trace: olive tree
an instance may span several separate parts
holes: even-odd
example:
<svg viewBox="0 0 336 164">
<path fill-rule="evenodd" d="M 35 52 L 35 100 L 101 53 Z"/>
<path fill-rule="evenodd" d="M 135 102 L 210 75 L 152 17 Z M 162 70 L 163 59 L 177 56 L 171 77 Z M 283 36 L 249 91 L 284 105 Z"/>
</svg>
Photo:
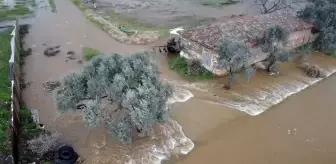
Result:
<svg viewBox="0 0 336 164">
<path fill-rule="evenodd" d="M 78 105 L 85 106 L 82 110 L 85 120 L 90 127 L 95 127 L 102 125 L 109 129 L 110 134 L 123 143 L 131 143 L 133 134 L 140 136 L 146 136 L 151 134 L 153 127 L 157 124 L 165 122 L 169 116 L 169 107 L 167 103 L 168 99 L 172 96 L 173 91 L 171 86 L 160 81 L 160 73 L 157 66 L 152 63 L 148 54 L 144 53 L 140 53 L 128 56 L 122 56 L 117 54 L 109 55 L 103 55 L 93 58 L 89 64 L 81 71 L 68 74 L 64 78 L 62 87 L 56 92 L 55 99 L 58 109 L 62 112 L 71 112 L 75 111 Z"/>
<path fill-rule="evenodd" d="M 298 17 L 310 22 L 312 22 L 315 26 L 312 32 L 316 33 L 320 33 L 319 34 L 317 38 L 314 42 L 314 48 L 321 51 L 325 52 L 329 54 L 332 54 L 336 52 L 336 1 L 334 0 L 308 0 L 309 2 L 306 6 L 306 7 L 297 13 Z"/>
<path fill-rule="evenodd" d="M 289 32 L 285 29 L 279 26 L 274 26 L 265 30 L 262 36 L 259 40 L 259 43 L 261 48 L 264 53 L 269 53 L 269 55 L 267 59 L 268 62 L 267 71 L 274 73 L 279 73 L 279 63 L 282 62 L 286 62 L 291 60 L 290 58 L 291 56 L 289 52 L 285 47 L 287 40 L 288 40 Z"/>
<path fill-rule="evenodd" d="M 227 70 L 228 74 L 228 82 L 225 88 L 229 90 L 231 88 L 232 84 L 237 72 L 243 69 L 247 66 L 247 62 L 251 54 L 248 47 L 245 43 L 241 43 L 241 42 L 225 39 L 221 41 L 221 43 L 219 51 L 219 64 L 225 68 Z M 250 80 L 250 76 L 248 76 L 249 78 Z"/>
</svg>

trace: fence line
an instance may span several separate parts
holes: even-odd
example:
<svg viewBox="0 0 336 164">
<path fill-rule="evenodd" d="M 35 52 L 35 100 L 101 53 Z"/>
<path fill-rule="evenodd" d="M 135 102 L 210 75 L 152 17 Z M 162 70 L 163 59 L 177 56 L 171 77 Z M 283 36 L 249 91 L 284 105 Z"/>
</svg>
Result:
<svg viewBox="0 0 336 164">
<path fill-rule="evenodd" d="M 11 101 L 12 127 L 12 152 L 13 160 L 14 164 L 18 164 L 19 162 L 19 153 L 20 131 L 20 105 L 22 101 L 21 97 L 20 80 L 20 74 L 21 76 L 20 69 L 20 35 L 19 33 L 20 27 L 17 20 L 16 19 L 14 26 L 14 30 L 12 31 L 11 48 L 11 57 L 9 61 L 10 68 L 11 86 L 11 91 L 12 91 L 11 95 L 12 103 Z"/>
</svg>

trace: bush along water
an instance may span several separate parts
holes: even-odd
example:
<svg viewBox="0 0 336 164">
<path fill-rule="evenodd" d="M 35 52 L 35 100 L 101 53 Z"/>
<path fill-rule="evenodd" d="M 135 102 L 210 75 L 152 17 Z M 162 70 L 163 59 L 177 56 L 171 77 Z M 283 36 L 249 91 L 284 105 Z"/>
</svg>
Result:
<svg viewBox="0 0 336 164">
<path fill-rule="evenodd" d="M 318 33 L 318 37 L 317 38 L 314 42 L 314 48 L 318 50 L 326 53 L 332 56 L 336 56 L 336 32 L 335 34 L 336 26 L 336 1 L 334 0 L 308 0 L 310 3 L 303 9 L 297 13 L 299 17 L 307 21 L 311 22 L 315 25 L 312 32 L 314 33 Z"/>
<path fill-rule="evenodd" d="M 187 77 L 199 80 L 209 80 L 214 79 L 214 75 L 209 71 L 203 67 L 201 61 L 196 59 L 189 60 L 185 58 L 179 56 L 175 58 L 169 63 L 171 69 L 182 75 L 186 76 Z"/>
</svg>

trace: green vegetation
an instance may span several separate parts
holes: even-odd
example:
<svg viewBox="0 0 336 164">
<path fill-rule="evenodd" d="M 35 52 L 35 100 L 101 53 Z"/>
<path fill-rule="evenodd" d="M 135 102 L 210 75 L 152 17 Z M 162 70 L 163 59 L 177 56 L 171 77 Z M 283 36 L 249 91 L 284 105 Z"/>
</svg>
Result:
<svg viewBox="0 0 336 164">
<path fill-rule="evenodd" d="M 21 127 L 21 140 L 25 142 L 20 142 L 20 149 L 25 151 L 20 151 L 21 162 L 24 163 L 30 163 L 34 162 L 39 161 L 42 163 L 46 163 L 51 162 L 54 158 L 54 154 L 51 153 L 43 155 L 42 156 L 38 155 L 31 150 L 29 148 L 29 141 L 33 140 L 37 138 L 42 135 L 50 135 L 50 132 L 46 131 L 41 128 L 34 122 L 32 114 L 28 108 L 23 105 L 21 105 L 20 117 Z M 48 142 L 52 144 L 52 141 Z"/>
<path fill-rule="evenodd" d="M 238 3 L 238 1 L 232 0 L 212 0 L 214 1 L 210 1 L 204 2 L 202 4 L 203 6 L 218 7 L 222 7 L 224 6 Z"/>
<path fill-rule="evenodd" d="M 9 61 L 11 54 L 11 49 L 10 45 L 12 28 L 4 32 L 0 32 L 0 154 L 7 154 L 10 147 L 9 141 L 11 134 L 10 126 L 11 124 L 10 120 L 11 116 L 10 111 L 11 89 L 10 74 L 9 65 Z"/>
<path fill-rule="evenodd" d="M 28 138 L 29 139 L 39 136 L 44 130 L 43 130 L 40 128 L 38 126 L 34 121 L 31 113 L 28 108 L 23 105 L 22 104 L 22 108 L 20 112 L 21 130 L 23 136 Z"/>
<path fill-rule="evenodd" d="M 7 104 L 12 99 L 10 98 L 11 92 L 10 74 L 9 65 L 9 61 L 11 54 L 11 49 L 10 44 L 11 38 L 12 36 L 10 35 L 12 30 L 13 29 L 9 29 L 9 30 L 0 33 L 0 105 L 3 104 Z"/>
<path fill-rule="evenodd" d="M 334 53 L 328 53 L 329 56 L 336 57 L 336 52 L 332 52 Z"/>
<path fill-rule="evenodd" d="M 3 155 L 9 153 L 8 151 L 10 147 L 9 140 L 11 135 L 11 131 L 10 126 L 11 128 L 11 121 L 10 123 L 11 118 L 11 114 L 10 110 L 6 109 L 1 109 L 0 107 L 0 154 Z"/>
<path fill-rule="evenodd" d="M 167 29 L 163 29 L 153 26 L 155 25 L 150 25 L 139 22 L 135 19 L 125 17 L 115 12 L 112 9 L 107 11 L 107 13 L 109 16 L 109 21 L 116 25 L 123 33 L 126 29 L 127 32 L 133 32 L 137 31 L 139 33 L 146 31 L 154 31 L 158 32 L 161 36 L 165 36 L 169 34 L 169 30 Z M 72 1 L 78 8 L 84 12 L 88 12 L 86 13 L 92 12 L 90 9 L 83 4 L 82 0 L 72 0 Z M 99 28 L 104 30 L 104 24 L 101 23 L 90 17 L 87 17 L 88 21 L 89 20 Z"/>
<path fill-rule="evenodd" d="M 52 10 L 52 12 L 56 12 L 57 10 L 56 11 L 56 6 L 54 0 L 49 0 L 49 3 Z"/>
<path fill-rule="evenodd" d="M 87 9 L 84 5 L 81 0 L 72 0 L 72 1 L 77 7 L 83 11 L 86 9 Z"/>
<path fill-rule="evenodd" d="M 85 12 L 89 12 L 91 10 L 85 6 L 82 1 L 83 0 L 72 0 L 73 4 L 75 4 L 81 11 Z M 87 19 L 99 28 L 103 30 L 104 30 L 104 24 L 101 23 L 97 21 L 91 17 L 86 17 Z"/>
<path fill-rule="evenodd" d="M 309 4 L 307 4 L 305 8 L 297 13 L 299 18 L 301 18 L 307 21 L 311 22 L 315 25 L 313 29 L 313 33 L 318 33 L 318 37 L 317 38 L 313 43 L 313 45 L 315 49 L 330 55 L 331 56 L 335 56 L 336 48 L 336 32 L 335 34 L 336 26 L 336 1 L 334 0 L 308 0 Z"/>
<path fill-rule="evenodd" d="M 119 29 L 123 29 L 129 31 L 127 32 L 135 31 L 140 32 L 140 33 L 144 31 L 157 31 L 161 34 L 159 35 L 165 35 L 169 33 L 168 29 L 162 29 L 155 26 L 142 23 L 133 18 L 126 17 L 119 14 L 115 12 L 111 9 L 112 10 L 109 10 L 110 21 L 111 21 L 118 24 Z"/>
<path fill-rule="evenodd" d="M 30 14 L 34 13 L 26 7 L 20 6 L 14 9 L 6 10 L 0 10 L 0 21 L 9 20 L 15 19 L 17 16 L 21 16 L 29 14 Z"/>
<path fill-rule="evenodd" d="M 246 71 L 247 76 L 246 76 L 248 81 L 254 76 L 255 72 L 252 68 L 250 69 L 246 69 L 244 65 L 248 65 L 248 60 L 251 55 L 251 53 L 248 47 L 245 43 L 231 40 L 227 39 L 225 39 L 221 41 L 221 43 L 219 53 L 219 58 L 218 63 L 226 69 L 228 74 L 228 81 L 227 85 L 223 86 L 228 90 L 232 88 L 231 87 L 237 77 L 238 72 L 242 70 Z"/>
<path fill-rule="evenodd" d="M 55 97 L 55 101 L 60 112 L 75 112 L 78 104 L 81 103 L 86 107 L 82 110 L 84 119 L 89 127 L 97 127 L 103 125 L 106 127 L 111 135 L 122 143 L 132 143 L 135 138 L 134 136 L 142 137 L 151 135 L 154 127 L 159 124 L 164 123 L 169 119 L 169 108 L 168 99 L 173 95 L 173 88 L 168 84 L 160 80 L 160 74 L 159 69 L 151 60 L 152 54 L 144 52 L 126 56 L 117 54 L 109 55 L 101 55 L 94 58 L 79 72 L 75 72 L 65 76 L 63 80 L 64 84 L 56 93 Z"/>
<path fill-rule="evenodd" d="M 101 52 L 97 50 L 91 48 L 85 47 L 83 48 L 84 54 L 84 56 L 87 61 L 90 61 L 93 57 L 98 56 L 102 53 Z"/>
<path fill-rule="evenodd" d="M 186 76 L 187 77 L 199 80 L 209 80 L 214 79 L 214 75 L 209 71 L 207 70 L 202 66 L 199 63 L 199 61 L 189 61 L 185 58 L 178 56 L 169 63 L 171 69 L 182 75 Z M 198 64 L 196 64 L 197 62 Z M 195 71 L 196 70 L 198 71 Z"/>
</svg>

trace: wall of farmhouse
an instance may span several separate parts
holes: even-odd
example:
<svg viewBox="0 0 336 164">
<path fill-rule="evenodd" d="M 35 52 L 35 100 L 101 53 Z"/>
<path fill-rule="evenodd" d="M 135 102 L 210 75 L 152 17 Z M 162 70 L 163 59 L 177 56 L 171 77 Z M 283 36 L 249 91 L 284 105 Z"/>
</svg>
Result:
<svg viewBox="0 0 336 164">
<path fill-rule="evenodd" d="M 222 76 L 226 74 L 228 72 L 222 66 L 218 64 L 218 53 L 203 46 L 187 39 L 183 38 L 182 39 L 182 43 L 184 44 L 185 48 L 180 54 L 182 56 L 188 59 L 196 59 L 200 60 L 205 68 L 213 73 L 218 76 Z M 286 46 L 288 49 L 292 49 L 311 42 L 316 39 L 317 35 L 312 35 L 310 29 L 306 29 L 308 30 L 299 31 L 291 33 L 290 35 Z M 250 59 L 248 59 L 248 64 L 251 65 L 257 62 L 263 61 L 267 58 L 269 54 L 267 53 L 263 53 L 258 46 L 255 48 L 251 48 L 251 52 L 252 54 Z"/>
</svg>

